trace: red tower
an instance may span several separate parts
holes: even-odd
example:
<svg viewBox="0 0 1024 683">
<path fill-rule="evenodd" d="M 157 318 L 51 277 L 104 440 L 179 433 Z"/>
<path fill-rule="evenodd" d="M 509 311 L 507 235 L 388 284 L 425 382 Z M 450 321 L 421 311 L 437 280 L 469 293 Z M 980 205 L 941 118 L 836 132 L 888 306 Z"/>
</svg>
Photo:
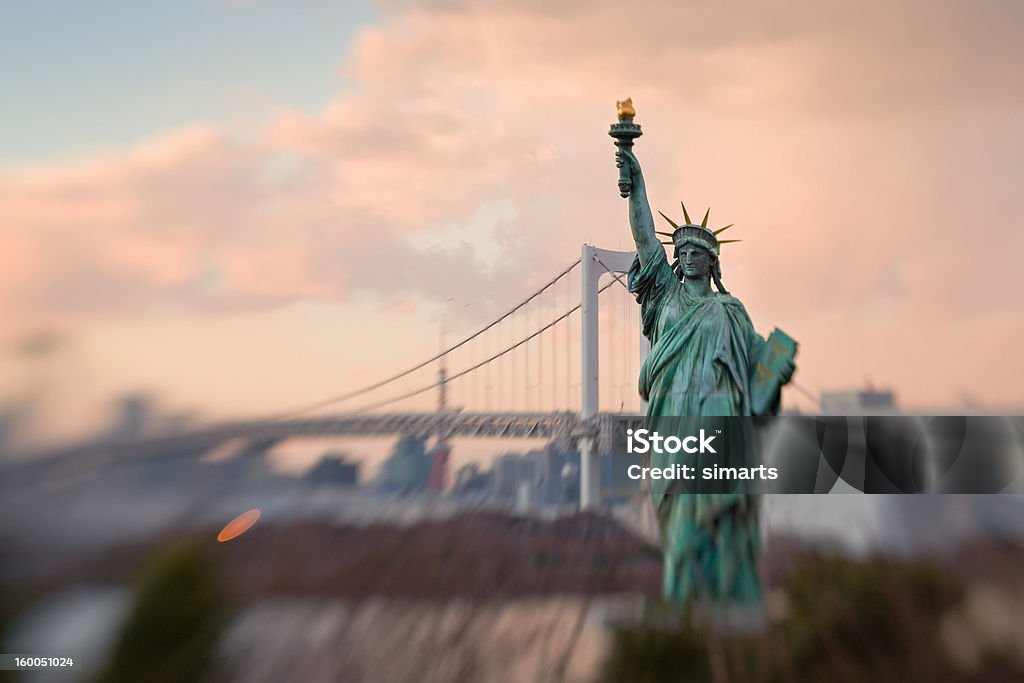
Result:
<svg viewBox="0 0 1024 683">
<path fill-rule="evenodd" d="M 451 450 L 448 442 L 441 440 L 430 450 L 431 468 L 428 480 L 428 490 L 434 493 L 443 493 L 447 486 L 448 482 L 448 461 Z"/>
</svg>

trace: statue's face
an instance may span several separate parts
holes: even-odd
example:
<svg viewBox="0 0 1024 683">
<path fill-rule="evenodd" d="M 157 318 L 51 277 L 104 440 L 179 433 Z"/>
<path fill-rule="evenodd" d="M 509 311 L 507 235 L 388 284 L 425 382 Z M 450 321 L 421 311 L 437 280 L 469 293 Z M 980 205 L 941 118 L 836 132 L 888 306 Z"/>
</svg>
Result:
<svg viewBox="0 0 1024 683">
<path fill-rule="evenodd" d="M 678 248 L 677 253 L 684 276 L 689 279 L 707 279 L 710 274 L 712 259 L 710 253 L 705 249 L 696 245 L 687 243 Z"/>
</svg>

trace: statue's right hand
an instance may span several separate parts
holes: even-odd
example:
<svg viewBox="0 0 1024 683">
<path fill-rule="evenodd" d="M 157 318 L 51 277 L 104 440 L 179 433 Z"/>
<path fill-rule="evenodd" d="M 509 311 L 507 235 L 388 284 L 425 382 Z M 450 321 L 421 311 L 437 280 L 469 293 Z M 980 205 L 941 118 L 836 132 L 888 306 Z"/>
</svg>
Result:
<svg viewBox="0 0 1024 683">
<path fill-rule="evenodd" d="M 632 151 L 620 148 L 616 153 L 616 166 L 621 168 L 625 166 L 631 178 L 641 175 L 639 163 Z"/>
</svg>

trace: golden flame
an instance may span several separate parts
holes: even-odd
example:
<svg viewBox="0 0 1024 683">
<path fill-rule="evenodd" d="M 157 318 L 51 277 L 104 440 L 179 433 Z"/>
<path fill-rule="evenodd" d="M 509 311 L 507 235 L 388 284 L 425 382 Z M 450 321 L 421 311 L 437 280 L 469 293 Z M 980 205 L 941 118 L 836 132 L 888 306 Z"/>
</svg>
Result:
<svg viewBox="0 0 1024 683">
<path fill-rule="evenodd" d="M 636 114 L 631 98 L 624 99 L 626 100 L 616 102 L 616 106 L 618 118 L 621 119 L 634 117 Z"/>
</svg>

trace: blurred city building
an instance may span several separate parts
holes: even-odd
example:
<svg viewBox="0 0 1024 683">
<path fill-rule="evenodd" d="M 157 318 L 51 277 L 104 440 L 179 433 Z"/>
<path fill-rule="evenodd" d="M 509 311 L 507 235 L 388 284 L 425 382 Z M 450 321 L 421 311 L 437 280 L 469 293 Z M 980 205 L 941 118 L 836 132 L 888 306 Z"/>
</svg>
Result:
<svg viewBox="0 0 1024 683">
<path fill-rule="evenodd" d="M 869 386 L 862 389 L 823 392 L 821 396 L 821 413 L 825 415 L 875 415 L 894 414 L 899 411 L 894 392 L 887 389 L 876 389 Z"/>
<path fill-rule="evenodd" d="M 357 485 L 359 478 L 359 465 L 349 460 L 345 455 L 334 452 L 329 452 L 324 454 L 317 464 L 306 473 L 305 478 L 308 482 L 316 484 Z"/>
<path fill-rule="evenodd" d="M 374 485 L 382 491 L 404 495 L 420 492 L 426 489 L 431 469 L 431 460 L 426 451 L 424 438 L 412 436 L 403 436 L 395 444 L 390 455 L 382 464 Z"/>
</svg>

